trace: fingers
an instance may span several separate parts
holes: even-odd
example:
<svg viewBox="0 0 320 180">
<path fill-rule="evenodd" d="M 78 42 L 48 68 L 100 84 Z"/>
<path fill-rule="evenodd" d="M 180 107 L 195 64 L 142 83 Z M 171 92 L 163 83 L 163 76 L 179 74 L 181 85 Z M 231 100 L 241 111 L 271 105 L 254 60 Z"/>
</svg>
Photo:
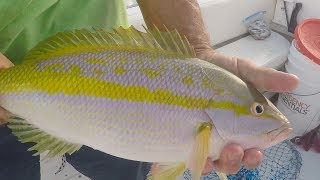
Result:
<svg viewBox="0 0 320 180">
<path fill-rule="evenodd" d="M 238 145 L 232 144 L 228 144 L 230 145 L 226 145 L 221 153 L 220 158 L 219 160 L 215 161 L 214 162 L 214 169 L 217 171 L 222 172 L 228 174 L 236 174 L 240 169 L 243 157 L 244 157 L 244 152 L 242 148 Z"/>
<path fill-rule="evenodd" d="M 250 170 L 258 167 L 261 163 L 263 159 L 263 155 L 262 152 L 257 149 L 248 149 L 250 150 L 246 150 L 243 158 L 243 165 L 244 165 L 246 169 Z"/>
<path fill-rule="evenodd" d="M 244 165 L 246 169 L 250 170 L 258 167 L 261 163 L 263 159 L 263 154 L 257 149 L 249 149 L 245 151 L 239 145 L 235 144 L 228 144 L 230 145 L 226 145 L 222 152 L 221 151 L 220 159 L 215 161 L 210 161 L 212 160 L 208 159 L 205 167 L 202 173 L 202 175 L 207 175 L 212 171 L 214 170 L 220 172 L 228 174 L 236 174 L 240 169 L 242 164 L 243 165 Z"/>
<path fill-rule="evenodd" d="M 214 170 L 214 164 L 212 160 L 211 159 L 207 159 L 206 165 L 205 166 L 202 172 L 203 177 L 204 176 L 208 176 L 207 175 Z"/>
<path fill-rule="evenodd" d="M 203 59 L 215 64 L 233 73 L 241 78 L 245 81 L 252 83 L 256 88 L 263 91 L 278 92 L 286 92 L 294 90 L 297 87 L 299 79 L 295 75 L 286 73 L 269 68 L 259 66 L 249 60 L 242 59 L 240 58 L 236 58 L 211 51 L 205 51 L 198 55 L 198 56 Z"/>
<path fill-rule="evenodd" d="M 298 79 L 295 75 L 282 72 L 269 68 L 258 66 L 251 62 L 246 60 L 241 59 L 237 59 L 237 66 L 239 74 L 243 79 L 253 84 L 257 89 L 269 91 L 274 92 L 286 92 L 294 90 L 297 87 L 298 83 Z"/>
<path fill-rule="evenodd" d="M 258 167 L 261 163 L 263 159 L 263 155 L 262 152 L 257 149 L 249 149 L 245 151 L 242 149 L 240 145 L 234 144 L 230 144 L 225 146 L 221 153 L 220 158 L 219 160 L 213 161 L 209 158 L 207 161 L 205 166 L 202 172 L 202 175 L 206 176 L 207 175 L 212 171 L 216 171 L 228 174 L 236 174 L 240 169 L 242 164 L 243 165 L 244 165 L 246 169 L 250 170 Z M 154 163 L 151 167 L 151 172 L 155 171 L 156 169 L 156 163 Z"/>
</svg>

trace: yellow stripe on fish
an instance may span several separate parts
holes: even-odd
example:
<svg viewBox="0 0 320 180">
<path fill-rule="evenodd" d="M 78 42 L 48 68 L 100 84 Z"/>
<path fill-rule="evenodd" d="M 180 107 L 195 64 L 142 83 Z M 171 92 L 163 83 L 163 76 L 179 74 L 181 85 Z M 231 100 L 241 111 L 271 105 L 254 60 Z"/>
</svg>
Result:
<svg viewBox="0 0 320 180">
<path fill-rule="evenodd" d="M 250 114 L 246 107 L 237 104 L 231 101 L 217 101 L 207 98 L 201 98 L 193 96 L 182 96 L 165 89 L 157 89 L 151 90 L 144 86 L 127 86 L 114 82 L 108 82 L 95 77 L 87 77 L 80 74 L 82 71 L 80 67 L 76 66 L 71 66 L 70 71 L 58 71 L 64 66 L 61 64 L 54 64 L 47 67 L 42 72 L 33 66 L 21 66 L 11 69 L 12 73 L 17 74 L 10 77 L 10 81 L 16 82 L 4 86 L 0 89 L 0 93 L 9 93 L 13 92 L 16 93 L 42 91 L 51 94 L 55 94 L 62 93 L 68 95 L 82 95 L 106 98 L 125 100 L 139 102 L 146 102 L 164 104 L 168 105 L 181 106 L 187 108 L 210 108 L 233 109 L 238 115 L 245 114 Z M 153 78 L 159 74 L 146 70 L 142 70 L 148 77 Z M 126 70 L 120 67 L 116 67 L 114 74 L 123 74 Z M 24 71 L 28 73 L 28 76 L 23 76 Z M 93 88 L 86 88 L 85 85 L 89 85 Z M 82 82 L 80 83 L 72 83 L 72 81 Z M 4 79 L 1 83 L 7 83 Z M 51 82 L 47 86 L 46 82 Z M 184 78 L 182 81 L 186 81 Z M 191 83 L 185 83 L 188 85 Z M 22 87 L 21 84 L 25 84 Z"/>
</svg>

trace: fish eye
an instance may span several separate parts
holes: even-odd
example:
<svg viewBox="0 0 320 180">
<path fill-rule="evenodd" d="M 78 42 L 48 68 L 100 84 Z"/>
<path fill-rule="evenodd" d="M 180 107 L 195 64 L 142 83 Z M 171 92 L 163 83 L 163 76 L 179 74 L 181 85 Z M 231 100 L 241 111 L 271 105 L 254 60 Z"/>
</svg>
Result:
<svg viewBox="0 0 320 180">
<path fill-rule="evenodd" d="M 260 104 L 256 102 L 252 104 L 251 109 L 252 114 L 257 115 L 255 116 L 259 116 L 264 112 L 264 108 L 263 105 Z"/>
</svg>

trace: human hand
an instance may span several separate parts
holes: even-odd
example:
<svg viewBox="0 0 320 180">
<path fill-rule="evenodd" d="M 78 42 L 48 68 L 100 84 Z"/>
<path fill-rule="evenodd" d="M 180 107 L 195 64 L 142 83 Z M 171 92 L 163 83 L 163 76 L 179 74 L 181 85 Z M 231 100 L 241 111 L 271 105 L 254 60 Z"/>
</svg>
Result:
<svg viewBox="0 0 320 180">
<path fill-rule="evenodd" d="M 285 92 L 294 89 L 298 83 L 298 79 L 296 76 L 288 74 L 271 69 L 260 67 L 246 60 L 223 55 L 214 51 L 211 46 L 212 45 L 201 14 L 201 10 L 197 0 L 174 0 L 139 0 L 138 2 L 146 23 L 148 26 L 157 25 L 160 30 L 164 30 L 161 25 L 165 24 L 168 29 L 175 29 L 187 37 L 190 43 L 194 48 L 198 57 L 203 60 L 206 60 L 226 69 L 240 77 L 242 79 L 252 84 L 261 91 Z M 241 146 L 234 144 L 225 146 L 220 156 L 220 159 L 216 161 L 208 160 L 203 174 L 207 174 L 213 170 L 228 174 L 234 174 L 238 172 L 242 164 L 248 169 L 252 169 L 258 167 L 263 159 L 263 155 L 259 150 L 255 149 L 244 150 Z"/>
<path fill-rule="evenodd" d="M 0 69 L 4 69 L 9 68 L 13 66 L 13 63 L 1 53 L 0 54 Z M 0 108 L 0 125 L 4 124 L 8 118 L 8 114 L 6 110 L 1 107 Z"/>
<path fill-rule="evenodd" d="M 196 50 L 197 54 L 200 59 L 206 60 L 228 70 L 236 75 L 245 81 L 249 82 L 254 86 L 261 91 L 280 92 L 285 92 L 293 90 L 297 86 L 298 82 L 298 78 L 294 75 L 282 72 L 269 68 L 261 67 L 254 64 L 249 61 L 244 59 L 227 56 L 216 52 L 212 49 L 206 48 L 204 49 L 200 48 Z M 223 150 L 220 156 L 220 159 L 215 161 L 208 159 L 204 170 L 203 175 L 207 174 L 214 170 L 228 174 L 233 174 L 237 173 L 243 164 L 247 170 L 253 169 L 259 166 L 263 158 L 263 154 L 257 149 L 253 149 L 243 150 L 242 147 L 236 144 L 228 144 Z"/>
<path fill-rule="evenodd" d="M 297 76 L 283 72 L 277 70 L 256 65 L 249 60 L 244 59 L 230 56 L 224 55 L 210 48 L 196 48 L 197 56 L 201 59 L 205 60 L 221 67 L 233 73 L 239 77 L 243 80 L 252 84 L 256 88 L 262 92 L 264 91 L 275 92 L 286 92 L 294 90 L 298 84 L 298 80 Z"/>
<path fill-rule="evenodd" d="M 220 156 L 219 160 L 213 161 L 211 159 L 207 159 L 207 161 L 204 169 L 203 170 L 202 175 L 208 175 L 211 171 L 216 171 L 227 174 L 236 174 L 240 169 L 241 165 L 244 165 L 246 169 L 250 170 L 255 168 L 259 166 L 263 160 L 263 156 L 262 152 L 258 149 L 252 149 L 244 150 L 240 145 L 234 144 L 229 144 L 224 147 L 220 155 Z"/>
</svg>

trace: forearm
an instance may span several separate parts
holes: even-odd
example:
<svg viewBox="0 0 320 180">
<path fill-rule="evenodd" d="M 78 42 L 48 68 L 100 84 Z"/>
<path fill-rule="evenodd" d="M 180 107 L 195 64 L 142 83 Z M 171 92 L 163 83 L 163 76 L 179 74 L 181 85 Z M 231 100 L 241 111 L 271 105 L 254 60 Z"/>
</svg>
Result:
<svg viewBox="0 0 320 180">
<path fill-rule="evenodd" d="M 186 36 L 194 48 L 197 55 L 200 59 L 206 60 L 217 65 L 225 68 L 232 72 L 237 73 L 237 61 L 234 59 L 217 53 L 212 49 L 210 40 L 209 35 L 206 29 L 199 5 L 197 0 L 138 0 L 138 2 L 146 23 L 148 27 L 152 27 L 153 24 L 157 26 L 160 30 L 163 30 L 163 25 L 167 26 L 169 30 L 176 29 L 182 34 Z"/>
<path fill-rule="evenodd" d="M 13 65 L 13 63 L 6 57 L 0 52 L 0 70 L 2 69 L 6 69 L 12 67 Z M 4 109 L 1 106 L 0 109 L 0 127 L 1 125 L 6 123 L 9 117 L 9 113 Z"/>
<path fill-rule="evenodd" d="M 160 30 L 164 30 L 163 25 L 167 26 L 169 30 L 176 29 L 182 34 L 186 36 L 192 45 L 195 47 L 196 53 L 206 50 L 211 49 L 211 45 L 210 41 L 209 36 L 204 25 L 199 5 L 198 6 L 197 0 L 139 0 L 138 2 L 146 23 L 148 27 L 152 27 L 153 24 L 157 26 Z"/>
</svg>

